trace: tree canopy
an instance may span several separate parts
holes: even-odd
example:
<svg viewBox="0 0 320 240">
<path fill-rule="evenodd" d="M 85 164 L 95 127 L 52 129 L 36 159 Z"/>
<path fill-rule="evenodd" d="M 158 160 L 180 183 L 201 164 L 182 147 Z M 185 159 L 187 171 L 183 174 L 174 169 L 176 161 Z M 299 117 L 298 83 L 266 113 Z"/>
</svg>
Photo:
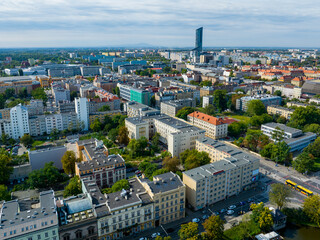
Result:
<svg viewBox="0 0 320 240">
<path fill-rule="evenodd" d="M 291 193 L 291 189 L 286 185 L 280 183 L 276 183 L 271 185 L 271 189 L 269 193 L 269 197 L 270 201 L 271 202 L 277 206 L 280 210 L 286 205 L 289 200 L 288 198 L 290 197 Z"/>
<path fill-rule="evenodd" d="M 271 210 L 267 207 L 264 206 L 264 203 L 260 202 L 262 203 L 256 204 L 251 204 L 252 213 L 251 215 L 251 219 L 257 223 L 259 224 L 260 229 L 266 232 L 270 231 L 273 225 L 273 218 L 271 214 Z"/>
<path fill-rule="evenodd" d="M 82 193 L 82 189 L 80 179 L 77 175 L 70 179 L 69 183 L 65 188 L 63 194 L 64 197 L 73 196 L 75 196 L 81 193 Z"/>
<path fill-rule="evenodd" d="M 295 169 L 299 172 L 301 173 L 305 173 L 310 171 L 313 169 L 315 161 L 313 156 L 309 153 L 304 151 L 294 160 L 292 164 Z"/>
<path fill-rule="evenodd" d="M 4 153 L 1 153 L 0 156 L 0 184 L 6 184 L 8 181 L 10 176 L 13 171 L 13 167 L 11 165 L 10 167 L 11 158 L 8 154 Z"/>
<path fill-rule="evenodd" d="M 70 174 L 74 174 L 75 172 L 75 163 L 78 161 L 74 152 L 72 151 L 66 151 L 61 160 L 63 168 L 65 173 Z"/>
<path fill-rule="evenodd" d="M 119 128 L 119 132 L 118 141 L 120 144 L 128 145 L 129 141 L 128 132 L 128 130 L 126 126 L 122 126 Z"/>
<path fill-rule="evenodd" d="M 205 234 L 207 238 L 207 239 L 216 240 L 220 240 L 224 234 L 224 221 L 218 216 L 210 216 L 208 219 L 207 218 L 203 224 L 205 230 Z"/>
<path fill-rule="evenodd" d="M 164 167 L 167 171 L 170 171 L 175 172 L 179 170 L 178 167 L 180 165 L 180 161 L 178 157 L 172 157 L 168 156 L 164 158 L 162 162 Z"/>
<path fill-rule="evenodd" d="M 220 113 L 221 112 L 227 109 L 227 104 L 228 100 L 227 95 L 227 91 L 225 90 L 215 90 L 213 93 L 213 101 L 214 105 L 217 109 Z"/>
<path fill-rule="evenodd" d="M 176 117 L 186 120 L 187 120 L 187 116 L 191 113 L 195 111 L 196 111 L 196 109 L 192 107 L 184 107 L 178 111 L 176 115 Z"/>
<path fill-rule="evenodd" d="M 238 137 L 246 131 L 248 126 L 246 122 L 242 121 L 238 121 L 240 122 L 234 122 L 228 125 L 228 135 L 232 136 L 233 137 Z"/>
<path fill-rule="evenodd" d="M 196 236 L 197 236 L 199 232 L 198 229 L 198 224 L 193 222 L 190 222 L 186 224 L 182 224 L 180 229 L 178 233 L 180 238 L 180 240 L 184 240 L 191 239 Z"/>
<path fill-rule="evenodd" d="M 320 124 L 320 110 L 315 107 L 310 105 L 311 106 L 303 107 L 299 107 L 295 109 L 290 118 L 290 120 L 288 124 L 291 127 L 302 129 L 307 125 L 314 124 Z"/>
<path fill-rule="evenodd" d="M 258 115 L 258 116 L 263 114 L 266 113 L 266 109 L 264 105 L 261 100 L 252 100 L 247 103 L 247 113 L 251 116 Z"/>
<path fill-rule="evenodd" d="M 182 162 L 186 170 L 188 170 L 194 168 L 210 163 L 210 158 L 207 152 L 200 152 L 195 149 L 190 150 L 188 149 L 183 152 L 180 155 L 181 162 Z"/>
<path fill-rule="evenodd" d="M 320 227 L 320 196 L 318 195 L 314 195 L 305 199 L 303 205 L 303 210 L 313 223 L 317 224 L 318 227 Z"/>
<path fill-rule="evenodd" d="M 25 134 L 20 138 L 20 142 L 26 147 L 31 146 L 34 141 L 34 140 L 29 134 Z"/>
</svg>

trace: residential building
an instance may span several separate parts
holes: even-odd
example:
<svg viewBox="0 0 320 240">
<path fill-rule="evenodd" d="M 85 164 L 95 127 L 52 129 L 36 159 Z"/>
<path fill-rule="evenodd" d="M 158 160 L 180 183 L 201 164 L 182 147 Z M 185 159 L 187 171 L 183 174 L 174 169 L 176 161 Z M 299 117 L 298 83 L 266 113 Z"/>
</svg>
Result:
<svg viewBox="0 0 320 240">
<path fill-rule="evenodd" d="M 38 81 L 38 77 L 43 77 L 41 76 L 15 76 L 13 77 L 0 77 L 0 93 L 4 93 L 6 89 L 14 89 L 16 95 L 17 94 L 18 94 L 20 90 L 22 90 L 26 89 L 28 94 L 31 94 L 32 90 L 36 89 L 36 88 L 40 87 L 40 82 Z"/>
<path fill-rule="evenodd" d="M 135 101 L 129 101 L 124 104 L 124 110 L 126 113 L 128 117 L 132 117 L 147 116 L 159 115 L 161 111 L 154 108 L 152 108 L 144 104 L 139 103 Z"/>
<path fill-rule="evenodd" d="M 57 201 L 57 208 L 59 223 L 59 234 L 60 240 L 77 240 L 81 239 L 92 240 L 98 240 L 98 231 L 96 214 L 89 193 L 86 194 L 81 194 Z"/>
<path fill-rule="evenodd" d="M 0 119 L 3 119 L 10 120 L 10 110 L 12 109 L 8 108 L 3 108 L 5 109 L 0 109 Z"/>
<path fill-rule="evenodd" d="M 290 119 L 291 116 L 294 111 L 294 109 L 287 108 L 279 106 L 275 106 L 271 105 L 273 106 L 268 106 L 267 109 L 268 114 L 273 115 L 279 115 L 285 117 L 286 119 Z"/>
<path fill-rule="evenodd" d="M 255 236 L 255 239 L 258 240 L 283 240 L 283 238 L 277 233 L 273 231 L 265 234 L 262 233 Z"/>
<path fill-rule="evenodd" d="M 196 100 L 192 98 L 188 98 L 186 99 L 174 100 L 164 101 L 166 102 L 161 102 L 160 106 L 161 112 L 161 114 L 165 114 L 172 117 L 175 117 L 179 110 L 180 110 L 185 107 L 195 107 L 196 105 Z"/>
<path fill-rule="evenodd" d="M 94 205 L 97 216 L 98 236 L 98 240 L 110 240 L 126 238 L 131 239 L 136 234 L 142 231 L 152 228 L 154 225 L 154 208 L 152 200 L 142 185 L 137 178 L 132 178 L 128 180 L 129 182 L 129 189 L 107 194 L 102 194 L 97 184 L 93 181 L 83 180 L 82 185 L 83 192 L 89 195 Z"/>
<path fill-rule="evenodd" d="M 99 141 L 95 139 L 90 139 L 88 140 L 78 141 L 77 144 L 78 155 L 82 161 L 76 163 L 75 169 L 75 173 L 82 179 L 87 178 L 85 179 L 94 180 L 99 187 L 110 187 L 117 181 L 126 178 L 126 167 L 124 159 L 119 155 L 108 155 L 108 149 L 104 146 L 102 141 Z"/>
<path fill-rule="evenodd" d="M 154 216 L 155 224 L 154 222 L 155 227 L 174 221 L 178 220 L 185 217 L 185 190 L 186 192 L 185 184 L 181 180 L 179 176 L 171 172 L 166 173 L 162 174 L 153 177 L 153 181 L 146 180 L 142 179 L 138 179 L 146 190 L 149 195 L 154 203 L 154 210 L 155 214 Z"/>
<path fill-rule="evenodd" d="M 270 123 L 262 124 L 261 127 L 261 131 L 266 135 L 271 138 L 272 138 L 273 133 L 278 131 L 279 132 L 283 131 L 283 140 L 290 148 L 290 152 L 299 151 L 305 148 L 317 138 L 316 134 L 311 132 L 307 132 L 303 133 L 302 130 L 289 127 L 283 124 L 271 122 Z"/>
<path fill-rule="evenodd" d="M 109 111 L 97 112 L 93 112 L 89 114 L 89 125 L 91 125 L 97 118 L 102 124 L 105 120 L 106 115 L 107 116 L 111 116 L 119 114 L 123 114 L 124 113 L 119 110 L 114 110 L 116 111 Z"/>
<path fill-rule="evenodd" d="M 183 172 L 183 182 L 186 186 L 186 197 L 189 204 L 196 210 L 201 209 L 207 206 L 237 194 L 255 185 L 259 174 L 259 165 L 260 159 L 253 155 L 231 145 L 206 137 L 201 139 L 197 140 L 197 150 L 208 152 L 213 162 L 209 164 Z"/>
<path fill-rule="evenodd" d="M 83 130 L 86 130 L 86 132 L 89 128 L 89 103 L 87 98 L 75 98 L 75 109 L 78 119 L 78 121 L 82 124 L 83 122 Z"/>
<path fill-rule="evenodd" d="M 135 101 L 141 103 L 141 104 L 150 105 L 150 102 L 151 96 L 149 91 L 142 89 L 131 88 L 130 91 L 130 101 Z"/>
<path fill-rule="evenodd" d="M 4 202 L 1 208 L 0 223 L 1 221 L 0 236 L 1 240 L 21 240 L 42 239 L 59 240 L 58 227 L 58 220 L 56 208 L 56 203 L 53 189 L 48 191 L 41 192 L 39 197 L 40 202 L 38 206 L 34 208 L 26 207 L 31 205 L 31 203 L 27 204 L 24 201 L 23 203 L 18 200 L 14 200 L 6 202 Z"/>
<path fill-rule="evenodd" d="M 43 100 L 35 99 L 31 99 L 33 100 L 30 100 L 29 104 L 25 106 L 27 108 L 29 117 L 32 116 L 36 115 L 40 115 L 44 114 L 44 109 Z"/>
<path fill-rule="evenodd" d="M 70 90 L 55 86 L 52 85 L 52 94 L 54 98 L 56 106 L 57 106 L 59 102 L 70 101 Z"/>
<path fill-rule="evenodd" d="M 47 163 L 53 162 L 54 166 L 58 168 L 58 169 L 62 169 L 62 164 L 61 160 L 67 149 L 65 146 L 49 146 L 49 147 L 31 151 L 29 150 L 28 149 L 29 163 L 31 164 L 32 170 L 35 170 L 42 169 L 45 165 Z"/>
<path fill-rule="evenodd" d="M 166 115 L 160 115 L 156 116 L 145 117 L 135 118 L 126 118 L 125 123 L 129 133 L 129 138 L 133 138 L 138 139 L 143 136 L 148 139 L 152 136 L 157 132 L 160 134 L 160 141 L 168 146 L 168 151 L 174 156 L 179 156 L 181 152 L 185 151 L 187 149 L 191 149 L 195 148 L 195 140 L 204 137 L 205 131 L 191 125 L 182 120 L 177 119 L 170 117 Z"/>
<path fill-rule="evenodd" d="M 209 105 L 212 105 L 213 103 L 214 97 L 212 96 L 203 96 L 203 102 L 202 107 L 204 108 Z"/>
<path fill-rule="evenodd" d="M 236 109 L 238 110 L 245 111 L 243 112 L 247 111 L 247 104 L 252 100 L 261 100 L 265 107 L 272 105 L 280 105 L 282 100 L 282 98 L 278 96 L 266 95 L 257 95 L 255 96 L 247 96 L 240 98 L 236 100 Z"/>
<path fill-rule="evenodd" d="M 25 134 L 29 134 L 30 130 L 29 132 L 28 113 L 28 111 L 26 107 L 22 106 L 21 103 L 16 106 L 12 108 L 11 107 L 10 114 L 11 128 L 12 138 L 17 139 L 21 137 Z"/>
<path fill-rule="evenodd" d="M 0 133 L 1 135 L 6 134 L 9 136 L 12 136 L 12 132 L 11 121 L 6 119 L 0 119 Z"/>
<path fill-rule="evenodd" d="M 187 116 L 188 120 L 189 123 L 193 125 L 200 128 L 205 130 L 206 131 L 205 135 L 211 138 L 216 139 L 223 138 L 227 136 L 228 132 L 228 125 L 234 122 L 236 122 L 236 120 L 230 118 L 224 117 L 215 117 L 202 113 L 198 111 L 195 111 Z"/>
<path fill-rule="evenodd" d="M 75 103 L 73 102 L 68 101 L 64 101 L 62 102 L 58 102 L 58 106 L 57 106 L 59 114 L 60 113 L 66 113 L 75 112 Z"/>
</svg>

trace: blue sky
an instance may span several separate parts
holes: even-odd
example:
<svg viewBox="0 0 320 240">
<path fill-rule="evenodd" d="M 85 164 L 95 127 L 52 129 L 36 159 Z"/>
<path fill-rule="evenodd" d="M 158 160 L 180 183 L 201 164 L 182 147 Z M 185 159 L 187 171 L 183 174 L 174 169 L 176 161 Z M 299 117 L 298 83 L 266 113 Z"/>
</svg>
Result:
<svg viewBox="0 0 320 240">
<path fill-rule="evenodd" d="M 111 1 L 107 0 L 0 0 L 0 48 L 15 47 L 64 47 L 125 46 L 143 43 L 155 46 L 174 47 L 190 47 L 194 45 L 194 33 L 196 28 L 204 26 L 204 46 L 213 47 L 245 46 L 260 47 L 320 47 L 320 1 L 310 0 L 214 0 L 115 0 Z"/>
</svg>

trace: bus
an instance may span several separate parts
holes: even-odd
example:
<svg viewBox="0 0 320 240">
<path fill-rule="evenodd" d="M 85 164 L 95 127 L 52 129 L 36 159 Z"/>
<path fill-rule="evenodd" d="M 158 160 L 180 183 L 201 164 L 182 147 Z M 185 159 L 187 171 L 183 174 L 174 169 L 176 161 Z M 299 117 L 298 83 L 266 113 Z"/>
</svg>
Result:
<svg viewBox="0 0 320 240">
<path fill-rule="evenodd" d="M 290 180 L 286 180 L 285 184 L 289 186 L 298 191 L 307 196 L 312 196 L 313 194 L 313 192 L 305 188 Z"/>
<path fill-rule="evenodd" d="M 296 187 L 296 190 L 301 192 L 303 194 L 307 196 L 312 196 L 313 194 L 313 192 L 299 185 Z"/>
</svg>

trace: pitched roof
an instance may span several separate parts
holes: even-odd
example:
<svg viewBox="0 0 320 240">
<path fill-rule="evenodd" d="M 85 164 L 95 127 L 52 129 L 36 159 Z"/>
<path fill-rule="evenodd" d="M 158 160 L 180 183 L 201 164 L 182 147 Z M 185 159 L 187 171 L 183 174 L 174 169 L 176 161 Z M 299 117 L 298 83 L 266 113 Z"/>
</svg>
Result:
<svg viewBox="0 0 320 240">
<path fill-rule="evenodd" d="M 214 125 L 231 124 L 231 123 L 237 121 L 229 118 L 217 118 L 203 113 L 198 111 L 196 111 L 194 112 L 189 114 L 188 116 L 196 118 L 207 122 Z"/>
</svg>

